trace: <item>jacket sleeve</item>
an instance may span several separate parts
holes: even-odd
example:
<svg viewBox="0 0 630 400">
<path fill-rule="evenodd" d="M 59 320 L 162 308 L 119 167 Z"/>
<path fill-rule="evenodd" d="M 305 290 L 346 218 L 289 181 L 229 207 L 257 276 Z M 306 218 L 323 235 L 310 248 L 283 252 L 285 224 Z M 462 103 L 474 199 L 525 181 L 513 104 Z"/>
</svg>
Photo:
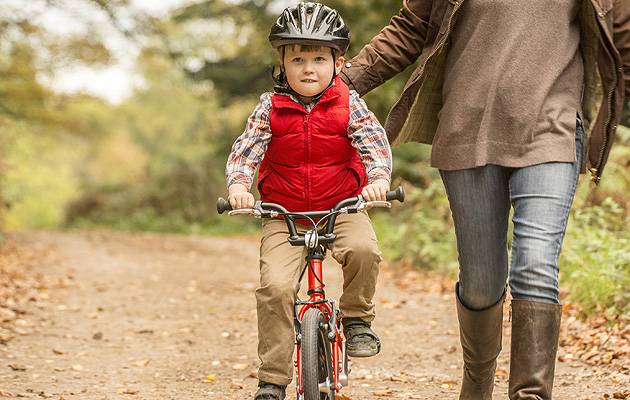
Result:
<svg viewBox="0 0 630 400">
<path fill-rule="evenodd" d="M 613 37 L 615 45 L 621 56 L 623 73 L 625 85 L 625 95 L 626 101 L 630 100 L 630 0 L 616 0 L 614 5 L 613 14 L 614 21 L 613 24 Z"/>
<path fill-rule="evenodd" d="M 347 63 L 341 73 L 341 77 L 348 85 L 352 89 L 363 95 L 391 78 L 403 70 L 409 65 L 416 61 L 420 55 L 426 39 L 432 2 L 431 0 L 404 0 L 398 15 L 394 16 L 388 25 L 383 29 L 352 59 Z"/>
</svg>

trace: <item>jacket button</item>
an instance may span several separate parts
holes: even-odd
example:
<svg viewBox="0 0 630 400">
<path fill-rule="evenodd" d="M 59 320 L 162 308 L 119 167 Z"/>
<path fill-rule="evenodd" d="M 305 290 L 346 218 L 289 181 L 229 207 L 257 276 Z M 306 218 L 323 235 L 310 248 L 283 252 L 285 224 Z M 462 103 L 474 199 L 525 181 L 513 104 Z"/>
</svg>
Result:
<svg viewBox="0 0 630 400">
<path fill-rule="evenodd" d="M 345 67 L 349 68 L 353 65 L 352 64 L 351 62 L 347 62 L 345 65 Z"/>
<path fill-rule="evenodd" d="M 617 125 L 612 125 L 612 129 L 613 131 L 617 129 Z"/>
</svg>

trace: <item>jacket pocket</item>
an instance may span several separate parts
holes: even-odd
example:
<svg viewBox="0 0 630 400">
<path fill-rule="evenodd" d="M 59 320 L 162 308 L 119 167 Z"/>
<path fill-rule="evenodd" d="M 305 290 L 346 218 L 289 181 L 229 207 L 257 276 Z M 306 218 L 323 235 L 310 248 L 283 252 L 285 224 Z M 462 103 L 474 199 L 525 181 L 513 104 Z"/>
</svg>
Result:
<svg viewBox="0 0 630 400">
<path fill-rule="evenodd" d="M 362 176 L 364 177 L 361 176 L 366 174 L 362 171 L 358 170 L 355 166 L 349 166 L 348 168 L 351 172 L 356 182 L 357 187 L 356 185 L 357 190 L 362 189 L 364 185 L 365 186 L 367 178 L 368 177 Z"/>
</svg>

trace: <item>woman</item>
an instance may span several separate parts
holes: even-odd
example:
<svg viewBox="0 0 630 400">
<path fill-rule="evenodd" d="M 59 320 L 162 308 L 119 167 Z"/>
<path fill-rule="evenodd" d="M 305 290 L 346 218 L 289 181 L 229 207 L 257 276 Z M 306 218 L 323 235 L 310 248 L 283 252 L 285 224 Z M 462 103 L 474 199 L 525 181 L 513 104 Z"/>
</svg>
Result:
<svg viewBox="0 0 630 400">
<path fill-rule="evenodd" d="M 561 312 L 558 296 L 558 258 L 579 173 L 589 168 L 596 183 L 601 177 L 626 97 L 630 99 L 630 0 L 532 0 L 527 2 L 490 0 L 405 0 L 399 14 L 348 63 L 341 74 L 350 86 L 363 95 L 418 60 L 418 65 L 389 115 L 385 126 L 391 141 L 398 143 L 413 141 L 432 144 L 431 165 L 440 169 L 454 218 L 460 265 L 459 283 L 456 287 L 457 308 L 464 362 L 460 399 L 492 399 L 496 359 L 501 349 L 502 308 L 508 271 L 507 234 L 509 207 L 514 207 L 514 229 L 509 281 L 512 298 L 512 331 L 509 399 L 551 399 Z"/>
</svg>

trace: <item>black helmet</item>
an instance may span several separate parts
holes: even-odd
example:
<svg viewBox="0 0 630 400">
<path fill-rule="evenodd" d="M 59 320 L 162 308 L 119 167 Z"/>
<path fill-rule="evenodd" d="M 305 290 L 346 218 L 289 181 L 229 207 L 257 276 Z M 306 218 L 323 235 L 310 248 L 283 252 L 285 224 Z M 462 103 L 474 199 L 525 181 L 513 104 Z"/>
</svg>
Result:
<svg viewBox="0 0 630 400">
<path fill-rule="evenodd" d="M 322 4 L 310 2 L 302 2 L 297 5 L 288 7 L 284 10 L 272 27 L 269 37 L 270 44 L 275 48 L 288 44 L 309 44 L 329 46 L 344 54 L 348 48 L 350 37 L 350 31 L 336 10 Z"/>
</svg>

